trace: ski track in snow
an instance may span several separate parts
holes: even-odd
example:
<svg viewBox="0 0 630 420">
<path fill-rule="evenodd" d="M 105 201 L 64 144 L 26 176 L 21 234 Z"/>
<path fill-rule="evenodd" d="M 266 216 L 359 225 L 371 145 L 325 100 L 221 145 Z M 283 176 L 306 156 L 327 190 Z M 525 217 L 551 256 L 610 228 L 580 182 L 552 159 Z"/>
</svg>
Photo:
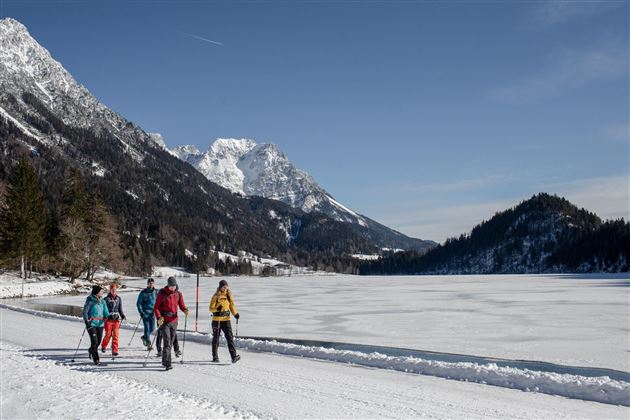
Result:
<svg viewBox="0 0 630 420">
<path fill-rule="evenodd" d="M 223 365 L 211 364 L 209 344 L 188 339 L 185 349 L 186 364 L 181 365 L 174 358 L 174 371 L 164 372 L 156 358 L 150 356 L 148 367 L 141 367 L 145 353 L 139 346 L 138 334 L 131 348 L 126 347 L 133 331 L 129 324 L 121 330 L 121 357 L 113 362 L 106 354 L 100 360 L 105 363 L 97 368 L 89 363 L 86 353 L 87 344 L 85 337 L 76 363 L 70 363 L 80 336 L 81 324 L 78 318 L 23 309 L 8 310 L 9 305 L 1 304 L 2 374 L 2 418 L 9 418 L 18 408 L 20 416 L 35 417 L 163 417 L 167 406 L 168 417 L 189 418 L 209 417 L 280 418 L 399 418 L 422 417 L 513 418 L 628 418 L 629 408 L 476 384 L 386 370 L 241 350 L 244 360 L 231 366 L 224 344 L 220 349 Z M 107 409 L 107 414 L 100 415 L 98 411 Z M 194 337 L 204 342 L 208 337 Z M 111 416 L 110 405 L 116 406 Z"/>
<path fill-rule="evenodd" d="M 101 372 L 69 367 L 52 359 L 41 358 L 40 353 L 0 341 L 0 354 L 2 359 L 1 408 L 2 418 L 22 418 L 26 413 L 37 413 L 37 417 L 60 418 L 74 417 L 85 418 L 101 417 L 163 418 L 168 413 L 177 413 L 178 417 L 193 418 L 210 418 L 255 417 L 249 416 L 238 416 L 233 412 L 210 402 L 155 387 L 136 381 Z"/>
</svg>

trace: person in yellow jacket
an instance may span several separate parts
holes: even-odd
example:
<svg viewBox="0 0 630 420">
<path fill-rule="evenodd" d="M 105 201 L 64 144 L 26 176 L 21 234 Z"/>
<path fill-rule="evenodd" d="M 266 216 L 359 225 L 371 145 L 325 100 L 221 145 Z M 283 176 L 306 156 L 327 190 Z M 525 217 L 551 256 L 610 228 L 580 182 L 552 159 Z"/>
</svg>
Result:
<svg viewBox="0 0 630 420">
<path fill-rule="evenodd" d="M 236 309 L 233 297 L 226 280 L 221 280 L 217 289 L 210 301 L 210 311 L 212 314 L 212 329 L 213 333 L 212 346 L 212 350 L 213 362 L 219 362 L 218 353 L 219 340 L 222 329 L 227 342 L 229 351 L 232 359 L 232 363 L 236 363 L 241 358 L 236 352 L 233 337 L 230 318 L 230 311 L 238 321 L 240 316 Z"/>
</svg>

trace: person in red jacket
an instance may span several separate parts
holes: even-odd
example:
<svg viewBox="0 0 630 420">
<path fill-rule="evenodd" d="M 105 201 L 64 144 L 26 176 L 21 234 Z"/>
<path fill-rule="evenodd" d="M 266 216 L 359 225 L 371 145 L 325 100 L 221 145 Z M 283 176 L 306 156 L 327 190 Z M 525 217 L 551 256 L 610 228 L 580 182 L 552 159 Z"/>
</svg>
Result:
<svg viewBox="0 0 630 420">
<path fill-rule="evenodd" d="M 172 369 L 171 358 L 171 349 L 177 328 L 178 320 L 178 308 L 182 310 L 187 316 L 189 311 L 185 305 L 182 292 L 177 290 L 177 283 L 174 277 L 169 277 L 167 281 L 167 286 L 160 290 L 157 296 L 154 308 L 154 312 L 156 317 L 158 326 L 162 332 L 163 341 L 162 358 L 162 365 L 168 370 Z"/>
</svg>

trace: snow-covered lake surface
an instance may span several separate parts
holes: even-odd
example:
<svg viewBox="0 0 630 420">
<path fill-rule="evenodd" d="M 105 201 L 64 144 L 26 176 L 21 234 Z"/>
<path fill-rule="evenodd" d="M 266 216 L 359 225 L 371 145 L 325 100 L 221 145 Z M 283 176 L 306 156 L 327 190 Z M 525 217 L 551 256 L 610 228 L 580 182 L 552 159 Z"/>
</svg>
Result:
<svg viewBox="0 0 630 420">
<path fill-rule="evenodd" d="M 538 360 L 568 365 L 601 367 L 630 372 L 630 279 L 628 275 L 599 274 L 595 275 L 540 275 L 363 277 L 351 276 L 228 277 L 241 318 L 239 325 L 239 335 L 319 340 L 398 347 L 513 359 Z M 220 278 L 200 278 L 199 330 L 207 332 L 209 328 L 208 302 Z M 194 328 L 196 281 L 194 277 L 177 279 L 191 312 L 188 329 Z M 134 308 L 137 291 L 122 292 L 130 323 L 138 319 Z M 63 296 L 43 299 L 48 302 L 82 305 L 86 296 Z M 129 280 L 125 283 L 131 287 L 144 287 L 145 280 Z M 157 278 L 157 284 L 162 287 L 167 280 Z"/>
</svg>

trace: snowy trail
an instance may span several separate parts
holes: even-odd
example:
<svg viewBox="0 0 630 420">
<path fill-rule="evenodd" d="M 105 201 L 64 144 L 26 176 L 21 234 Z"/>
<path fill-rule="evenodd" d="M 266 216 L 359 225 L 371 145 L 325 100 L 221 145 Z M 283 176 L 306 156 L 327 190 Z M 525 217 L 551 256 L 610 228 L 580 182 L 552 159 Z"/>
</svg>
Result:
<svg viewBox="0 0 630 420">
<path fill-rule="evenodd" d="M 111 400 L 120 405 L 112 417 L 155 417 L 170 396 L 178 403 L 169 406 L 166 417 L 331 418 L 408 418 L 412 417 L 511 418 L 627 418 L 630 413 L 628 408 L 564 398 L 386 370 L 369 368 L 294 357 L 243 351 L 243 360 L 235 365 L 228 364 L 218 365 L 209 363 L 209 348 L 207 344 L 187 342 L 185 350 L 186 364 L 176 363 L 173 371 L 163 372 L 157 359 L 151 358 L 148 367 L 142 368 L 143 352 L 135 342 L 130 350 L 126 347 L 133 331 L 121 329 L 121 358 L 113 362 L 103 356 L 104 366 L 95 367 L 87 363 L 85 341 L 76 364 L 69 363 L 82 331 L 80 322 L 59 318 L 45 318 L 0 307 L 2 354 L 2 417 L 12 418 L 12 414 L 29 417 L 49 417 L 61 412 L 66 417 L 95 417 Z M 226 348 L 222 346 L 220 353 L 223 360 L 229 361 Z"/>
</svg>

